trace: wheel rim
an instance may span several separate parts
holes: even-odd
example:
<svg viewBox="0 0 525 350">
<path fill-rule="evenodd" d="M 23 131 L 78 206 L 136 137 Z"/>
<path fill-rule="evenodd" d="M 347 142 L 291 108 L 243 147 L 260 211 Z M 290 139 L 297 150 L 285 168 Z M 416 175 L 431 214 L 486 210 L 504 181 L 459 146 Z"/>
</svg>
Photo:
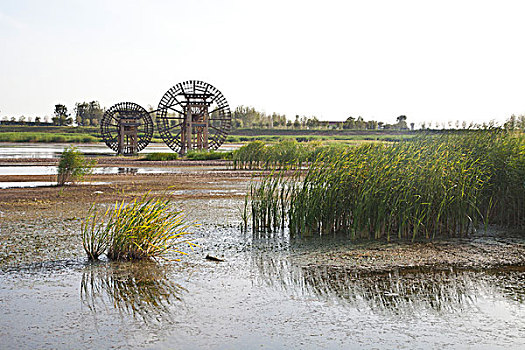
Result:
<svg viewBox="0 0 525 350">
<path fill-rule="evenodd" d="M 156 121 L 159 134 L 167 145 L 176 152 L 183 153 L 188 150 L 195 149 L 217 149 L 224 143 L 231 127 L 231 112 L 227 101 L 219 90 L 210 84 L 202 81 L 190 80 L 175 85 L 164 94 L 158 105 Z M 188 128 L 192 128 L 191 133 L 193 139 L 187 136 Z M 195 122 L 192 126 L 188 127 L 188 118 Z M 205 127 L 206 131 L 198 130 Z M 199 135 L 204 133 L 205 137 Z"/>
<path fill-rule="evenodd" d="M 152 138 L 153 132 L 153 122 L 150 115 L 144 108 L 137 104 L 129 102 L 123 102 L 114 105 L 105 112 L 101 122 L 101 132 L 103 140 L 107 146 L 116 152 L 119 152 L 119 143 L 118 139 L 120 124 L 124 118 L 133 118 L 138 123 L 137 132 L 137 152 L 141 151 L 148 145 Z"/>
</svg>

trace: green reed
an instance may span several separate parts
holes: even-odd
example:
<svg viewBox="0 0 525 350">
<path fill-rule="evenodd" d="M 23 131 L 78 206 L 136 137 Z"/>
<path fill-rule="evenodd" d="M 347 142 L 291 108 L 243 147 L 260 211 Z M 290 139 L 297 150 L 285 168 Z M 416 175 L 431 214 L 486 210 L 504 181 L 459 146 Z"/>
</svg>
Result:
<svg viewBox="0 0 525 350">
<path fill-rule="evenodd" d="M 281 176 L 269 176 L 252 190 L 252 206 L 254 229 L 267 227 L 260 224 L 273 215 L 267 210 L 275 210 L 279 217 L 287 217 L 290 233 L 301 235 L 326 234 L 341 232 L 349 234 L 352 239 L 390 239 L 394 237 L 401 239 L 432 238 L 436 236 L 462 236 L 470 233 L 482 224 L 496 224 L 514 226 L 525 225 L 525 144 L 523 136 L 497 130 L 487 130 L 464 134 L 454 134 L 420 137 L 410 141 L 389 145 L 367 145 L 319 154 L 306 173 L 298 173 L 284 181 Z M 261 201 L 277 203 L 277 209 L 267 205 L 266 211 L 260 209 Z M 281 201 L 281 192 L 276 192 L 275 188 L 288 188 Z"/>
<path fill-rule="evenodd" d="M 101 255 L 105 253 L 110 260 L 136 260 L 161 257 L 165 254 L 171 252 L 181 254 L 187 254 L 178 248 L 182 244 L 186 244 L 193 248 L 195 244 L 184 238 L 190 225 L 185 222 L 182 212 L 174 210 L 169 199 L 161 198 L 150 198 L 146 195 L 129 203 L 117 202 L 114 207 L 108 209 L 104 212 L 98 211 L 94 205 L 90 208 L 87 217 L 82 221 L 81 232 L 84 250 L 90 260 L 96 260 Z"/>
<path fill-rule="evenodd" d="M 234 169 L 282 169 L 299 168 L 310 163 L 316 159 L 319 154 L 328 152 L 335 153 L 346 146 L 339 144 L 334 144 L 324 145 L 320 142 L 316 142 L 300 143 L 294 140 L 285 140 L 271 145 L 266 145 L 261 141 L 256 141 L 249 143 L 235 151 L 232 156 L 233 164 Z"/>
<path fill-rule="evenodd" d="M 249 204 L 251 208 L 252 227 L 254 231 L 264 231 L 271 232 L 280 229 L 284 229 L 286 220 L 287 204 L 286 200 L 289 196 L 290 188 L 284 178 L 283 173 L 277 173 L 266 177 L 261 182 L 253 183 L 250 188 L 250 195 L 251 201 Z M 244 211 L 245 213 L 249 203 L 245 200 Z"/>
</svg>

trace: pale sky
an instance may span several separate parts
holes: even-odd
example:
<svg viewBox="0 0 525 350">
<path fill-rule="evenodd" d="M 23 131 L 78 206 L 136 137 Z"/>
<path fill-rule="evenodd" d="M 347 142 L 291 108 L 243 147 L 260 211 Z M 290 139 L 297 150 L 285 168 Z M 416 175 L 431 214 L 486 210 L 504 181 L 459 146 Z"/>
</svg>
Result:
<svg viewBox="0 0 525 350">
<path fill-rule="evenodd" d="M 164 93 L 175 84 L 191 79 L 204 80 L 220 90 L 232 106 L 249 105 L 269 113 L 285 113 L 290 120 L 297 114 L 317 117 L 322 120 L 343 120 L 350 116 L 393 122 L 401 113 L 408 117 L 408 122 L 461 120 L 474 121 L 503 121 L 512 114 L 525 114 L 525 1 L 446 1 L 390 1 L 218 0 L 155 1 L 51 0 L 40 1 L 0 0 L 0 117 L 52 115 L 55 103 L 63 103 L 72 113 L 75 102 L 97 100 L 107 108 L 119 102 L 131 101 L 144 106 L 156 106 Z"/>
</svg>

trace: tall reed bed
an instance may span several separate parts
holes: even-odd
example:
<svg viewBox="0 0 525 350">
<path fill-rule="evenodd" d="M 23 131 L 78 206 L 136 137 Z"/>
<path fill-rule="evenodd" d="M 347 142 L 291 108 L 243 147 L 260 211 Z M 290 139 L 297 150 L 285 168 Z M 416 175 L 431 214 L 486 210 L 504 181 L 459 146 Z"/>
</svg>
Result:
<svg viewBox="0 0 525 350">
<path fill-rule="evenodd" d="M 337 144 L 324 145 L 320 142 L 299 143 L 294 140 L 286 140 L 270 145 L 266 145 L 261 141 L 256 141 L 249 143 L 235 151 L 232 156 L 233 164 L 234 169 L 282 169 L 299 168 L 312 162 L 322 153 L 336 153 L 345 146 Z"/>
<path fill-rule="evenodd" d="M 272 202 L 279 206 L 275 210 L 279 216 L 286 216 L 291 235 L 331 234 L 337 232 L 346 232 L 353 238 L 379 239 L 396 237 L 400 239 L 431 238 L 438 236 L 462 236 L 470 233 L 481 224 L 493 223 L 510 226 L 525 225 L 525 144 L 523 136 L 501 131 L 479 131 L 461 135 L 455 134 L 420 137 L 414 140 L 391 145 L 368 145 L 320 154 L 305 174 L 297 173 L 285 181 L 279 176 L 270 176 L 252 190 L 252 209 L 254 230 L 267 227 L 254 224 L 274 214 L 258 210 L 261 201 Z M 284 200 L 274 188 L 288 188 Z"/>
</svg>

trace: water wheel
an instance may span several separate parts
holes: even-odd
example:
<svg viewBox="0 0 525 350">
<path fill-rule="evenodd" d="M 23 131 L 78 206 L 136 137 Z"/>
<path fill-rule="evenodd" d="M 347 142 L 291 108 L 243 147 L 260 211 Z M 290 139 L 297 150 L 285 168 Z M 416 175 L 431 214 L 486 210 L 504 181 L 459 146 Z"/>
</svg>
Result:
<svg viewBox="0 0 525 350">
<path fill-rule="evenodd" d="M 153 131 L 153 122 L 151 116 L 144 108 L 137 104 L 129 102 L 123 102 L 114 105 L 105 112 L 101 122 L 101 132 L 103 139 L 107 146 L 119 154 L 130 155 L 136 154 L 147 146 L 152 139 Z"/>
<path fill-rule="evenodd" d="M 164 142 L 174 151 L 184 155 L 188 150 L 212 149 L 218 149 L 225 140 L 231 128 L 231 112 L 227 101 L 219 90 L 206 82 L 195 80 L 190 80 L 175 85 L 164 94 L 159 103 L 156 118 L 157 129 Z"/>
</svg>

